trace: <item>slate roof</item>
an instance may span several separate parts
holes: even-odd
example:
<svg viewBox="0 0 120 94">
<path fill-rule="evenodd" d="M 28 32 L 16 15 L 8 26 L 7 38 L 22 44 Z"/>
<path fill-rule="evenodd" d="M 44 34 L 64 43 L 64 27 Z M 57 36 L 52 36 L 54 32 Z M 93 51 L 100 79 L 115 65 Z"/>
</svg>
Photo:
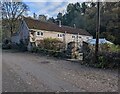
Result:
<svg viewBox="0 0 120 94">
<path fill-rule="evenodd" d="M 90 34 L 86 31 L 82 29 L 75 28 L 67 26 L 63 26 L 63 24 L 60 28 L 59 25 L 53 23 L 40 21 L 41 20 L 37 20 L 30 17 L 24 17 L 24 21 L 25 21 L 29 29 L 36 29 L 40 30 L 53 31 L 64 33 L 65 33 L 66 30 L 67 33 L 74 34 L 78 34 L 79 32 L 79 36 L 80 35 L 93 36 Z"/>
</svg>

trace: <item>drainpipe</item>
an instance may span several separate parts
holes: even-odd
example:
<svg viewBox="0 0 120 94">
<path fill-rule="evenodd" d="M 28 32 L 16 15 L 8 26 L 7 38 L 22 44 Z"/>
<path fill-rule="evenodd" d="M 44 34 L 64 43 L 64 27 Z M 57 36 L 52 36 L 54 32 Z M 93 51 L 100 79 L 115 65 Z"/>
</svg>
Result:
<svg viewBox="0 0 120 94">
<path fill-rule="evenodd" d="M 65 30 L 64 40 L 65 46 L 65 50 L 67 50 L 67 46 L 66 37 L 67 32 Z"/>
<path fill-rule="evenodd" d="M 77 47 L 79 47 L 79 32 L 77 35 Z"/>
</svg>

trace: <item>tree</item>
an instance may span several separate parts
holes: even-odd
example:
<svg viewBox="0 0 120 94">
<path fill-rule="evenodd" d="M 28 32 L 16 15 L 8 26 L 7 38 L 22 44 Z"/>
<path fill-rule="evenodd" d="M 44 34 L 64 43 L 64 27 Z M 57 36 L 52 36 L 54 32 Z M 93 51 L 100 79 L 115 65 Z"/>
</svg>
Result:
<svg viewBox="0 0 120 94">
<path fill-rule="evenodd" d="M 95 7 L 96 5 L 97 4 L 93 2 L 90 4 L 91 7 Z"/>
<path fill-rule="evenodd" d="M 97 3 L 95 2 L 84 2 L 82 3 L 77 3 L 73 4 L 73 3 L 68 4 L 67 8 L 65 9 L 67 10 L 65 14 L 63 15 L 62 16 L 59 12 L 57 18 L 57 19 L 61 19 L 63 25 L 74 27 L 75 24 L 76 28 L 80 28 L 84 29 L 90 33 L 95 39 L 96 35 L 95 33 L 96 29 L 97 13 Z M 100 5 L 101 5 L 100 8 L 100 23 L 101 21 L 100 28 L 100 38 L 105 38 L 110 41 L 116 44 L 120 44 L 120 31 L 119 33 L 120 27 L 120 2 L 101 2 Z"/>
<path fill-rule="evenodd" d="M 8 27 L 10 31 L 11 35 L 11 37 L 14 32 L 16 21 L 18 21 L 18 20 L 28 9 L 28 7 L 25 3 L 21 2 L 2 2 L 2 19 L 8 21 L 5 23 L 9 23 L 5 25 L 9 26 Z"/>
<path fill-rule="evenodd" d="M 62 17 L 62 13 L 59 12 L 57 16 L 57 20 L 61 20 L 62 22 L 63 15 Z"/>
<path fill-rule="evenodd" d="M 33 13 L 33 18 L 36 19 L 37 19 L 37 14 L 35 13 Z"/>
<path fill-rule="evenodd" d="M 84 1 L 82 4 L 82 13 L 84 13 L 85 14 L 87 7 L 86 3 Z"/>
<path fill-rule="evenodd" d="M 52 17 L 47 20 L 47 21 L 51 23 L 55 23 L 55 19 Z"/>
</svg>

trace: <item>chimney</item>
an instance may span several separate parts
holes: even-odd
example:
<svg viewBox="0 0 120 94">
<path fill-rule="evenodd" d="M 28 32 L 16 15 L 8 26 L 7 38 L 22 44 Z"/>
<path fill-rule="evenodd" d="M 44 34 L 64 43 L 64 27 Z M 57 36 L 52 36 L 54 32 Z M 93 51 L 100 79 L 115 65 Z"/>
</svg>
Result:
<svg viewBox="0 0 120 94">
<path fill-rule="evenodd" d="M 76 28 L 76 25 L 74 23 L 74 28 Z"/>
<path fill-rule="evenodd" d="M 37 16 L 34 12 L 33 14 L 33 18 L 36 19 L 37 19 Z"/>
<path fill-rule="evenodd" d="M 61 20 L 59 20 L 59 27 L 61 27 Z"/>
</svg>

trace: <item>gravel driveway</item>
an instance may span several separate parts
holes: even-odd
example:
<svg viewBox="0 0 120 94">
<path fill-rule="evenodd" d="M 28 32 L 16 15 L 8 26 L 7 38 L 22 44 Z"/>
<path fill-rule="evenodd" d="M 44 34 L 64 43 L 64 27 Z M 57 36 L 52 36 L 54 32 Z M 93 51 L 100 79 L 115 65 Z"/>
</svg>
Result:
<svg viewBox="0 0 120 94">
<path fill-rule="evenodd" d="M 86 67 L 82 65 L 79 64 L 81 63 L 76 63 L 64 60 L 57 59 L 46 56 L 39 55 L 26 52 L 21 53 L 23 52 L 7 51 L 3 51 L 2 58 L 2 79 L 2 91 L 5 92 L 26 92 L 24 91 L 31 92 L 117 92 L 118 90 L 118 74 L 117 70 L 108 70 L 93 68 Z"/>
</svg>

